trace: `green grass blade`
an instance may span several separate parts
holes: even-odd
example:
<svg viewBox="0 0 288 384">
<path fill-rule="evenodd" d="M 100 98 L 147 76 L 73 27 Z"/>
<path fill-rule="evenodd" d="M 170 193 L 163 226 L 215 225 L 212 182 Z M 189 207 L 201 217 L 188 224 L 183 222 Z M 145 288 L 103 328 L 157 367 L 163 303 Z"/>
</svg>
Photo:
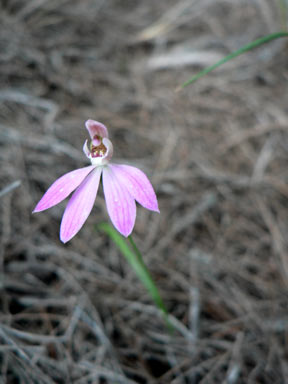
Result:
<svg viewBox="0 0 288 384">
<path fill-rule="evenodd" d="M 162 312 L 165 316 L 166 322 L 168 318 L 168 313 L 163 302 L 159 292 L 147 268 L 144 264 L 141 254 L 133 242 L 136 248 L 132 250 L 126 241 L 124 237 L 119 234 L 114 228 L 107 223 L 100 223 L 97 227 L 108 235 L 113 241 L 130 264 L 145 287 L 150 294 L 156 305 Z"/>
<path fill-rule="evenodd" d="M 220 66 L 240 55 L 257 47 L 261 45 L 282 37 L 288 37 L 288 32 L 277 32 L 279 33 L 274 33 L 258 39 L 246 45 L 226 56 L 222 59 L 216 63 L 204 69 L 177 88 L 176 91 L 179 91 L 188 85 L 189 85 L 197 80 L 215 69 Z"/>
</svg>

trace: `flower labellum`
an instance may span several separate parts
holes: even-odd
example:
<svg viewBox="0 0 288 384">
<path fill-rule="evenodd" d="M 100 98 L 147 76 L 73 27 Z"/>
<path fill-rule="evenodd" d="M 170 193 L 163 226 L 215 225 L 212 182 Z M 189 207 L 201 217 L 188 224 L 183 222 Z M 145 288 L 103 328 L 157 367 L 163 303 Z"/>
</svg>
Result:
<svg viewBox="0 0 288 384">
<path fill-rule="evenodd" d="M 108 213 L 112 222 L 115 227 L 122 235 L 126 237 L 130 235 L 134 227 L 136 216 L 136 201 L 144 207 L 152 211 L 159 212 L 157 198 L 150 182 L 144 173 L 137 168 L 126 165 L 119 165 L 110 163 L 113 153 L 113 146 L 108 137 L 108 132 L 106 126 L 99 122 L 89 119 L 86 123 L 86 127 L 90 135 L 91 141 L 86 140 L 83 149 L 84 153 L 91 162 L 89 166 L 72 171 L 62 176 L 53 183 L 36 206 L 33 213 L 42 211 L 56 205 L 66 198 L 74 191 L 67 205 L 62 219 L 60 231 L 60 238 L 63 243 L 67 242 L 77 234 L 87 219 L 93 207 L 96 197 L 100 181 L 101 175 L 102 177 L 105 199 Z"/>
</svg>

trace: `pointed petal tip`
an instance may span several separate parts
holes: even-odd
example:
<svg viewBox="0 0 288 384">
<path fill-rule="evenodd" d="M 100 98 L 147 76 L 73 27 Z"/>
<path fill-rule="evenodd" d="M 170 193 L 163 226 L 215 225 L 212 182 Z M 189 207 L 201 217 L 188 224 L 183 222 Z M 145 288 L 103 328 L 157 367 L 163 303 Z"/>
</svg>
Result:
<svg viewBox="0 0 288 384">
<path fill-rule="evenodd" d="M 63 226 L 60 226 L 60 241 L 64 244 L 65 244 L 73 238 L 78 232 L 74 233 L 70 233 L 66 231 L 64 231 Z"/>
<path fill-rule="evenodd" d="M 130 236 L 133 230 L 133 228 L 130 230 L 129 231 L 125 230 L 121 230 L 118 228 L 116 228 L 120 234 L 126 238 Z"/>
<path fill-rule="evenodd" d="M 161 214 L 160 213 L 160 212 L 157 202 L 156 203 L 154 202 L 151 203 L 150 201 L 150 204 L 146 204 L 145 206 L 139 202 L 137 202 L 145 208 L 149 210 L 150 211 L 157 213 Z"/>
<path fill-rule="evenodd" d="M 148 203 L 146 207 L 145 205 L 145 208 L 153 212 L 159 213 L 160 215 L 160 210 L 158 204 L 158 202 L 155 194 L 155 199 L 153 199 L 150 203 L 149 205 Z"/>
<path fill-rule="evenodd" d="M 59 237 L 61 242 L 64 244 L 68 243 L 68 242 L 73 239 L 78 232 L 74 233 L 65 232 L 63 226 L 61 226 L 60 229 L 60 235 Z"/>
<path fill-rule="evenodd" d="M 62 237 L 61 236 L 60 234 L 60 239 L 63 244 L 65 244 L 71 239 L 67 239 Z"/>
<path fill-rule="evenodd" d="M 50 208 L 49 204 L 47 207 L 46 201 L 47 200 L 43 199 L 44 195 L 37 204 L 32 212 L 32 214 L 36 213 L 41 212 Z"/>
<path fill-rule="evenodd" d="M 120 223 L 122 224 L 118 223 L 117 224 L 111 220 L 114 226 L 119 233 L 126 238 L 130 236 L 133 231 L 134 227 L 134 223 L 129 225 L 128 227 L 122 225 L 124 224 Z M 109 218 L 111 219 L 111 217 Z"/>
<path fill-rule="evenodd" d="M 32 214 L 40 212 L 46 209 L 47 208 L 41 208 L 43 207 L 39 206 L 39 203 L 38 203 L 32 212 Z"/>
<path fill-rule="evenodd" d="M 157 198 L 156 196 L 155 206 L 153 210 L 155 212 L 160 214 L 160 210 L 158 204 Z"/>
</svg>

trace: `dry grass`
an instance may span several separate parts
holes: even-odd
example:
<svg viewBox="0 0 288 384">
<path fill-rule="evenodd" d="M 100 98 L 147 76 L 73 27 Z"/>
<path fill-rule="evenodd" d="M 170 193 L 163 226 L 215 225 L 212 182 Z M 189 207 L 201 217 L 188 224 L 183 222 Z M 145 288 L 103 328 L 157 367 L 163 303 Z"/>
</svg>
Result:
<svg viewBox="0 0 288 384">
<path fill-rule="evenodd" d="M 0 314 L 0 383 L 67 383 L 88 384 L 105 383 L 280 384 L 288 382 L 287 344 L 288 336 L 288 256 L 287 252 L 288 212 L 288 143 L 287 40 L 281 39 L 241 57 L 177 94 L 173 90 L 204 66 L 258 37 L 280 29 L 280 16 L 276 4 L 265 0 L 142 1 L 92 0 L 0 0 L 0 271 L 1 285 Z M 158 192 L 161 215 L 152 214 L 139 207 L 135 233 L 135 238 L 169 309 L 176 330 L 173 336 L 166 330 L 160 315 L 142 286 L 112 243 L 94 228 L 94 224 L 107 219 L 103 196 L 99 194 L 93 213 L 81 231 L 66 247 L 58 240 L 63 204 L 41 214 L 31 216 L 31 211 L 47 187 L 60 175 L 85 164 L 81 150 L 86 134 L 83 123 L 88 117 L 103 121 L 109 128 L 119 162 L 135 164 L 148 174 Z"/>
</svg>

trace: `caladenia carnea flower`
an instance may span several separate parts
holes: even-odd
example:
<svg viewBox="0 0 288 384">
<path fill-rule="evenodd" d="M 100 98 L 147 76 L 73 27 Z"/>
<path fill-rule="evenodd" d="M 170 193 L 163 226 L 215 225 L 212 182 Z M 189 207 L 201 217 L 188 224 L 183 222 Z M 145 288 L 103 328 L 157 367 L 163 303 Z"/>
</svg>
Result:
<svg viewBox="0 0 288 384">
<path fill-rule="evenodd" d="M 91 138 L 90 142 L 85 141 L 83 149 L 84 153 L 91 162 L 90 166 L 74 170 L 62 176 L 53 183 L 36 206 L 33 212 L 39 212 L 47 209 L 59 203 L 67 197 L 74 191 L 67 205 L 62 219 L 60 231 L 60 240 L 65 243 L 75 236 L 81 228 L 87 219 L 93 207 L 96 198 L 101 176 L 102 174 L 102 179 L 106 204 L 108 213 L 113 224 L 120 233 L 126 237 L 130 235 L 134 227 L 136 216 L 136 201 L 144 207 L 152 211 L 159 212 L 157 198 L 150 182 L 144 173 L 137 168 L 131 166 L 114 164 L 110 163 L 113 153 L 113 146 L 108 137 L 108 132 L 106 126 L 99 122 L 92 120 L 87 120 L 86 126 Z"/>
</svg>

